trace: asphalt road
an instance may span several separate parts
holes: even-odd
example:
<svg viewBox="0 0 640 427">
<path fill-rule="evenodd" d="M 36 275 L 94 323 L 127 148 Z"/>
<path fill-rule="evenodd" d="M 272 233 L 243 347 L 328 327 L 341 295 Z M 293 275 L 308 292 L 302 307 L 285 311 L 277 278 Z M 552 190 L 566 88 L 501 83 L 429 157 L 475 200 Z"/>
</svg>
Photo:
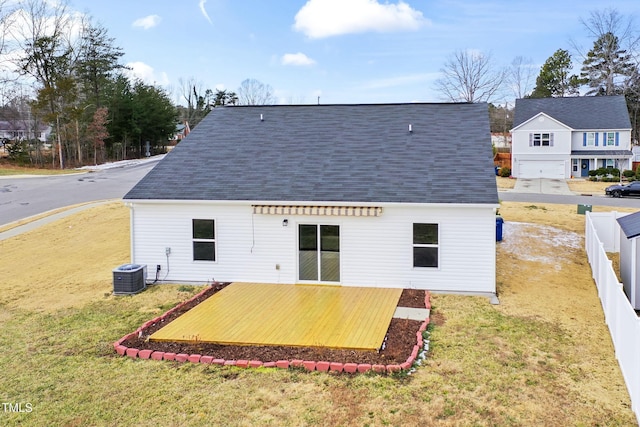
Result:
<svg viewBox="0 0 640 427">
<path fill-rule="evenodd" d="M 38 177 L 9 177 L 0 179 L 0 226 L 8 223 L 52 210 L 77 204 L 101 200 L 122 198 L 162 157 L 158 157 L 135 163 L 123 163 L 119 166 L 115 167 L 100 169 L 90 172 L 79 174 Z"/>
<path fill-rule="evenodd" d="M 541 193 L 519 193 L 508 191 L 499 191 L 499 199 L 503 201 L 520 202 L 543 203 L 566 204 L 580 204 L 596 206 L 614 206 L 633 208 L 640 208 L 640 198 L 613 198 L 602 195 L 590 196 L 545 194 Z"/>
</svg>

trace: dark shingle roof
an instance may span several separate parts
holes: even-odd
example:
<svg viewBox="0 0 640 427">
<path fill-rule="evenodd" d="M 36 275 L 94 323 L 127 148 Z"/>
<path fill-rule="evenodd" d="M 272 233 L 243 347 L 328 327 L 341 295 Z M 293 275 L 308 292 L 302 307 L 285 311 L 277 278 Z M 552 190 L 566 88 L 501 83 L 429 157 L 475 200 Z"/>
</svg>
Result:
<svg viewBox="0 0 640 427">
<path fill-rule="evenodd" d="M 616 219 L 628 240 L 640 236 L 640 212 L 636 212 Z"/>
<path fill-rule="evenodd" d="M 575 130 L 600 129 L 631 129 L 629 114 L 624 96 L 585 96 L 583 97 L 543 98 L 529 98 L 516 100 L 514 120 L 514 128 L 542 112 Z"/>
<path fill-rule="evenodd" d="M 631 157 L 633 154 L 631 150 L 573 150 L 570 155 L 579 156 L 596 156 L 609 157 L 616 156 L 627 157 Z"/>
<path fill-rule="evenodd" d="M 455 203 L 498 203 L 498 198 L 492 156 L 487 104 L 402 104 L 259 106 L 236 106 L 216 108 L 208 116 L 126 195 L 126 199 L 235 200 L 290 202 L 350 202 Z"/>
</svg>

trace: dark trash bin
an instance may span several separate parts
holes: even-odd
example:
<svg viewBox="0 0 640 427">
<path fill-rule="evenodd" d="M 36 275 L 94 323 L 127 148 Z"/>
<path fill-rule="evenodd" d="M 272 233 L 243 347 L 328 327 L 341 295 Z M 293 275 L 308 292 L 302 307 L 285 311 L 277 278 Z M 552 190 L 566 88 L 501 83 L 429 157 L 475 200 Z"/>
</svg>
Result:
<svg viewBox="0 0 640 427">
<path fill-rule="evenodd" d="M 504 221 L 502 217 L 498 216 L 496 216 L 496 241 L 502 241 L 503 237 L 503 225 Z"/>
</svg>

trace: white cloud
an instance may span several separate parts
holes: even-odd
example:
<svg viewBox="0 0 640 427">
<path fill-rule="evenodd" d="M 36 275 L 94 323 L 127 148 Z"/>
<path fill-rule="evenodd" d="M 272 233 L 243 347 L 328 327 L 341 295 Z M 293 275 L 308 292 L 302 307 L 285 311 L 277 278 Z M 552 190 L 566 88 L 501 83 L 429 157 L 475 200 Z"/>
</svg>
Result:
<svg viewBox="0 0 640 427">
<path fill-rule="evenodd" d="M 207 12 L 205 8 L 205 3 L 206 5 L 207 0 L 200 0 L 199 3 L 199 7 L 202 14 L 207 20 L 211 25 L 212 23 L 212 21 Z"/>
<path fill-rule="evenodd" d="M 165 86 L 169 84 L 169 78 L 165 72 L 157 73 L 155 71 L 152 67 L 142 62 L 132 62 L 125 65 L 131 69 L 126 71 L 130 78 L 134 78 L 139 79 L 148 84 Z"/>
<path fill-rule="evenodd" d="M 135 20 L 132 25 L 135 27 L 139 27 L 144 29 L 146 30 L 154 27 L 158 25 L 159 25 L 160 21 L 161 21 L 161 17 L 157 15 L 149 15 L 149 16 Z"/>
<path fill-rule="evenodd" d="M 380 32 L 409 31 L 417 30 L 428 22 L 420 11 L 414 9 L 401 0 L 396 4 L 380 3 L 376 0 L 309 0 L 296 14 L 293 28 L 311 38 L 322 38 L 345 34 L 367 32 L 371 31 Z"/>
<path fill-rule="evenodd" d="M 317 62 L 302 53 L 299 52 L 294 54 L 290 53 L 286 54 L 282 56 L 281 62 L 283 65 L 304 66 L 308 66 L 313 65 Z"/>
</svg>

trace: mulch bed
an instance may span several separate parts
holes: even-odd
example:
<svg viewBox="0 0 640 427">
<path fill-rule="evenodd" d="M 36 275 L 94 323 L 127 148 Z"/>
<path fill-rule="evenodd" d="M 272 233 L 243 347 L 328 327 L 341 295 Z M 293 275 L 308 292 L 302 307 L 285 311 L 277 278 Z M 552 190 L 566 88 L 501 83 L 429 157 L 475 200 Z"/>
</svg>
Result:
<svg viewBox="0 0 640 427">
<path fill-rule="evenodd" d="M 214 285 L 194 299 L 189 301 L 168 315 L 163 321 L 155 323 L 143 329 L 140 337 L 129 337 L 120 343 L 124 346 L 141 350 L 150 350 L 171 353 L 195 354 L 211 356 L 217 359 L 234 360 L 258 360 L 264 362 L 284 360 L 302 360 L 327 361 L 343 363 L 374 364 L 386 365 L 391 364 L 400 364 L 406 361 L 416 344 L 416 335 L 423 322 L 404 319 L 392 319 L 383 348 L 376 352 L 348 350 L 339 350 L 316 347 L 254 346 L 224 345 L 208 343 L 158 342 L 147 341 L 149 336 L 179 316 L 224 288 L 228 283 Z M 425 308 L 425 290 L 404 289 L 397 305 L 403 307 Z"/>
</svg>

